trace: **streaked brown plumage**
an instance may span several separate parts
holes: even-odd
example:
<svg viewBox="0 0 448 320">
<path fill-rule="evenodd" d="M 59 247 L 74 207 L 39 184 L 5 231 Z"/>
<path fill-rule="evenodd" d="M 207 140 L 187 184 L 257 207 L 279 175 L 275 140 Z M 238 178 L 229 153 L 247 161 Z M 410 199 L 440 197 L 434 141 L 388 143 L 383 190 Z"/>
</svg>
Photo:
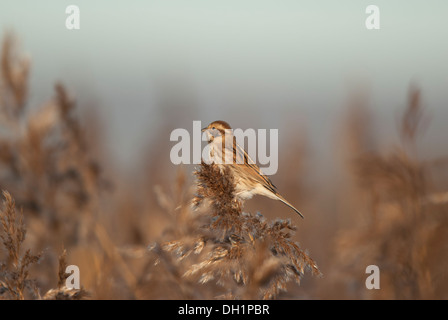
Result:
<svg viewBox="0 0 448 320">
<path fill-rule="evenodd" d="M 250 199 L 254 194 L 263 195 L 272 199 L 278 200 L 282 202 L 292 209 L 303 218 L 302 214 L 284 198 L 278 192 L 276 187 L 267 176 L 263 175 L 257 164 L 252 160 L 244 149 L 237 143 L 230 126 L 227 122 L 219 120 L 211 123 L 205 128 L 201 130 L 207 133 L 207 138 L 209 142 L 210 152 L 210 156 L 213 162 L 219 166 L 230 165 L 231 171 L 235 180 L 235 187 L 236 197 L 242 200 Z M 232 139 L 233 143 L 229 143 L 228 138 Z"/>
</svg>

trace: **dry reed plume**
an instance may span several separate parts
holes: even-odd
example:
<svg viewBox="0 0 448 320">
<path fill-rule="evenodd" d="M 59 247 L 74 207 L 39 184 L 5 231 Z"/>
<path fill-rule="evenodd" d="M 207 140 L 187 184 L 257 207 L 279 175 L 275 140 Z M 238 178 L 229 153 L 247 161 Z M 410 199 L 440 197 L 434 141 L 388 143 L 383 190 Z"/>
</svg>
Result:
<svg viewBox="0 0 448 320">
<path fill-rule="evenodd" d="M 443 269 L 446 263 L 443 259 L 437 264 L 435 257 L 447 257 L 447 248 L 439 243 L 445 241 L 448 228 L 447 212 L 448 202 L 443 200 L 446 192 L 438 192 L 430 180 L 433 163 L 419 160 L 417 150 L 417 142 L 418 134 L 424 131 L 428 124 L 426 115 L 422 106 L 420 89 L 411 87 L 408 104 L 400 120 L 399 130 L 401 142 L 388 153 L 381 153 L 373 151 L 361 151 L 354 161 L 352 169 L 360 192 L 360 197 L 365 202 L 357 206 L 359 217 L 353 217 L 356 221 L 356 228 L 342 231 L 338 239 L 339 255 L 337 261 L 347 268 L 345 272 L 359 275 L 358 284 L 362 288 L 365 275 L 356 270 L 360 265 L 365 267 L 371 264 L 378 265 L 381 271 L 381 290 L 365 293 L 377 298 L 388 299 L 415 299 L 440 297 L 441 290 L 446 285 L 445 281 L 440 282 L 446 273 Z"/>
<path fill-rule="evenodd" d="M 23 300 L 27 291 L 36 297 L 39 295 L 35 281 L 29 278 L 29 269 L 31 265 L 38 263 L 41 255 L 32 255 L 29 249 L 23 254 L 21 248 L 25 239 L 26 229 L 23 220 L 23 213 L 17 214 L 14 201 L 8 192 L 3 192 L 4 199 L 0 214 L 0 219 L 2 226 L 2 231 L 0 234 L 4 248 L 8 253 L 8 259 L 6 263 L 0 263 L 0 294 L 5 294 L 7 298 L 19 300 Z"/>
<path fill-rule="evenodd" d="M 20 258 L 20 248 L 25 238 L 25 229 L 22 213 L 18 221 L 15 214 L 15 202 L 9 193 L 13 193 L 19 207 L 27 213 L 28 219 L 34 227 L 32 234 L 34 240 L 33 247 L 42 250 L 54 239 L 58 239 L 58 244 L 85 239 L 91 224 L 90 219 L 98 175 L 95 163 L 86 157 L 86 149 L 79 123 L 73 114 L 74 105 L 61 83 L 55 86 L 55 99 L 34 112 L 28 111 L 28 77 L 30 66 L 29 60 L 21 57 L 16 50 L 15 38 L 10 34 L 6 34 L 2 47 L 0 83 L 0 120 L 2 132 L 0 139 L 0 186 L 10 192 L 4 192 L 5 201 L 2 216 L 3 232 L 2 237 L 4 245 L 9 253 L 9 259 L 7 263 L 2 264 L 2 276 L 10 298 L 24 299 L 24 289 L 32 292 L 34 298 L 41 298 L 36 285 L 37 281 L 29 280 L 28 268 L 37 262 L 42 255 L 32 255 L 29 250 Z M 49 268 L 50 261 L 43 260 L 42 265 Z M 83 292 L 77 292 L 72 298 L 83 296 Z M 79 214 L 87 216 L 79 220 Z"/>
<path fill-rule="evenodd" d="M 75 300 L 84 298 L 89 294 L 83 289 L 66 288 L 65 281 L 68 276 L 65 272 L 66 264 L 65 259 L 66 253 L 65 250 L 59 259 L 58 288 L 49 290 L 42 298 L 35 279 L 30 279 L 30 268 L 34 265 L 39 263 L 42 258 L 42 254 L 32 254 L 30 248 L 23 253 L 22 247 L 26 234 L 26 228 L 23 219 L 23 213 L 18 214 L 16 209 L 14 200 L 8 192 L 3 191 L 3 205 L 0 211 L 0 220 L 2 225 L 2 229 L 0 235 L 4 249 L 8 252 L 8 261 L 0 263 L 0 298 L 20 300 L 27 298 L 50 300 Z"/>
<path fill-rule="evenodd" d="M 315 276 L 322 275 L 316 264 L 308 255 L 291 237 L 295 229 L 290 220 L 276 220 L 269 222 L 259 213 L 255 215 L 242 211 L 241 204 L 235 200 L 233 176 L 227 169 L 222 174 L 217 166 L 209 165 L 203 163 L 195 173 L 197 180 L 197 192 L 191 205 L 197 210 L 191 211 L 188 205 L 180 209 L 191 220 L 188 224 L 194 226 L 177 240 L 162 243 L 152 248 L 174 253 L 179 261 L 189 261 L 177 267 L 182 267 L 182 277 L 190 278 L 202 284 L 213 282 L 222 287 L 222 293 L 216 297 L 252 299 L 270 299 L 278 297 L 279 293 L 286 290 L 287 282 L 294 281 L 298 284 L 307 269 Z"/>
<path fill-rule="evenodd" d="M 53 97 L 39 107 L 31 105 L 29 95 L 30 61 L 21 54 L 13 35 L 5 34 L 1 51 L 0 82 L 0 188 L 3 192 L 3 204 L 0 211 L 0 299 L 197 299 L 349 298 L 360 299 L 407 299 L 447 298 L 448 189 L 447 160 L 420 154 L 419 144 L 429 123 L 420 90 L 411 86 L 408 103 L 398 122 L 399 142 L 390 147 L 377 147 L 375 132 L 376 125 L 365 107 L 367 97 L 359 96 L 349 114 L 350 122 L 344 126 L 349 134 L 336 141 L 336 149 L 342 152 L 339 159 L 334 152 L 330 160 L 337 170 L 337 181 L 326 175 L 323 183 L 313 174 L 321 170 L 312 160 L 312 146 L 303 149 L 296 133 L 288 134 L 284 141 L 292 152 L 281 160 L 276 182 L 288 191 L 287 199 L 298 203 L 309 213 L 299 233 L 290 220 L 281 220 L 283 207 L 262 199 L 248 202 L 246 212 L 234 198 L 233 176 L 203 163 L 194 173 L 195 183 L 185 169 L 178 169 L 176 178 L 172 178 L 176 168 L 166 159 L 170 146 L 167 139 L 160 139 L 150 148 L 143 165 L 136 168 L 136 176 L 127 177 L 114 167 L 114 159 L 104 152 L 101 128 L 94 119 L 82 119 L 79 105 L 60 81 L 55 85 Z M 181 99 L 182 84 L 164 84 L 158 94 L 168 119 L 159 126 L 165 130 L 174 124 L 178 107 L 185 111 L 185 99 Z M 381 271 L 381 290 L 367 290 L 365 268 L 371 264 L 378 265 Z M 82 289 L 67 289 L 65 268 L 71 264 L 79 266 Z M 299 246 L 299 240 L 310 248 L 325 277 L 306 251 Z M 307 272 L 315 277 L 303 277 Z"/>
</svg>

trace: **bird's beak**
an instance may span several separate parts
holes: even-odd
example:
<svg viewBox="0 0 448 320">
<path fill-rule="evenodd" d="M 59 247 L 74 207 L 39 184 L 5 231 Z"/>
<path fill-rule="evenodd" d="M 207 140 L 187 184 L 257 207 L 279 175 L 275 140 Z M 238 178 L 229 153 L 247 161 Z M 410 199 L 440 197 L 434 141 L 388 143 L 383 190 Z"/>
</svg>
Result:
<svg viewBox="0 0 448 320">
<path fill-rule="evenodd" d="M 205 132 L 207 129 L 207 127 L 204 128 L 203 129 L 202 127 L 201 132 Z"/>
</svg>

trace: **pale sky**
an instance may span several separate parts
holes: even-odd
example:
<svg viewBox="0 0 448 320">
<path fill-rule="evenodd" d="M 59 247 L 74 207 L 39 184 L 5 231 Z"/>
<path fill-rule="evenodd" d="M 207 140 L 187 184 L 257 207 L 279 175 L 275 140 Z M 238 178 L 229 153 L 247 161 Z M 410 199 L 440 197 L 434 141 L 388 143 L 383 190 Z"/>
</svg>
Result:
<svg viewBox="0 0 448 320">
<path fill-rule="evenodd" d="M 159 122 L 160 112 L 157 107 L 161 100 L 170 100 L 170 87 L 181 89 L 169 112 L 182 114 L 181 106 L 183 99 L 196 108 L 185 120 L 188 129 L 192 120 L 210 121 L 223 118 L 237 125 L 249 125 L 239 117 L 250 117 L 256 112 L 255 125 L 266 128 L 275 127 L 292 116 L 300 117 L 299 123 L 306 123 L 310 132 L 322 132 L 329 118 L 337 116 L 346 102 L 350 89 L 360 84 L 367 86 L 372 107 L 384 111 L 391 110 L 393 114 L 405 104 L 410 82 L 417 82 L 422 89 L 426 104 L 436 112 L 446 113 L 448 106 L 448 1 L 424 1 L 397 0 L 367 1 L 360 0 L 344 1 L 301 1 L 185 0 L 174 1 L 48 0 L 42 1 L 28 0 L 0 1 L 0 26 L 3 30 L 12 29 L 19 37 L 22 50 L 32 57 L 31 102 L 42 103 L 51 96 L 54 82 L 61 79 L 83 103 L 91 99 L 101 106 L 101 113 L 105 115 L 111 143 L 130 151 L 117 154 L 125 162 L 134 150 L 146 145 L 150 128 Z M 80 8 L 81 30 L 67 30 L 65 26 L 65 8 L 72 3 Z M 365 26 L 366 8 L 371 3 L 380 8 L 380 30 L 367 30 Z M 442 126 L 435 117 L 435 126 Z"/>
</svg>

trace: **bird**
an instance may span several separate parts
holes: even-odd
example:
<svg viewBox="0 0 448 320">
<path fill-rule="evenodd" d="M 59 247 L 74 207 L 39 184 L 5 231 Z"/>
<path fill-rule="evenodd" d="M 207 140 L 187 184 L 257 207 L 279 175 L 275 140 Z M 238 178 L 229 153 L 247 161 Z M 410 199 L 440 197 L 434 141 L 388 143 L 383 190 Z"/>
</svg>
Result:
<svg viewBox="0 0 448 320">
<path fill-rule="evenodd" d="M 231 127 L 227 122 L 220 120 L 212 122 L 201 131 L 206 134 L 206 138 L 208 142 L 210 161 L 217 165 L 221 171 L 224 170 L 224 166 L 228 166 L 233 176 L 235 185 L 235 197 L 239 200 L 246 200 L 250 199 L 255 195 L 261 195 L 276 200 L 278 200 L 292 209 L 302 218 L 304 218 L 301 212 L 297 209 L 282 196 L 278 192 L 276 187 L 268 177 L 262 173 L 258 165 L 252 160 L 244 149 L 237 143 Z"/>
</svg>

